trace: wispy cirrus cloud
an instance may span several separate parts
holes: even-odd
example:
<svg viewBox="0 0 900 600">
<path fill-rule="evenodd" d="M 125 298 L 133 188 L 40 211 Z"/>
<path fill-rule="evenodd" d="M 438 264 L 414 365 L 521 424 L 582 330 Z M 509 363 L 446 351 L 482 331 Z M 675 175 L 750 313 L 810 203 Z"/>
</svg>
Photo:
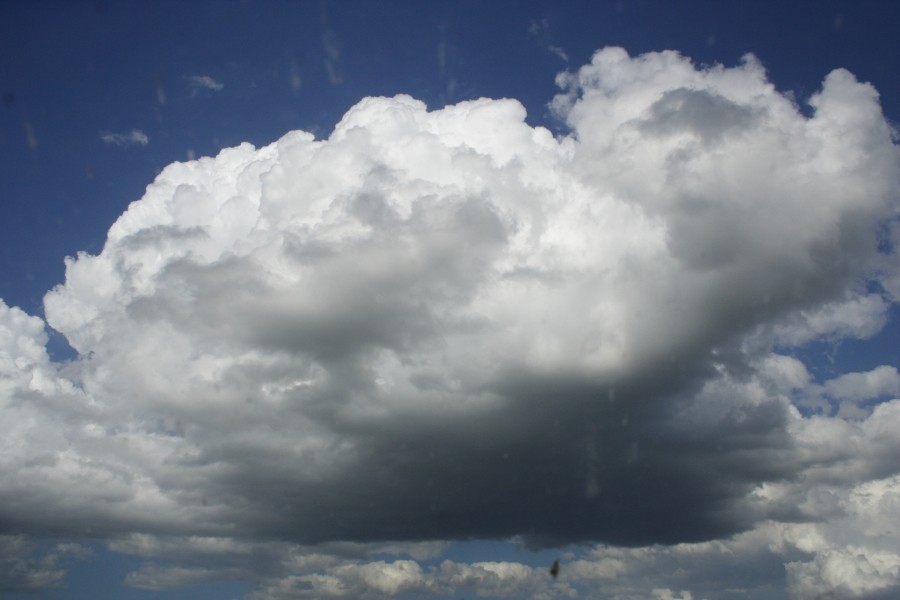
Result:
<svg viewBox="0 0 900 600">
<path fill-rule="evenodd" d="M 118 146 L 135 145 L 147 145 L 149 142 L 149 138 L 141 129 L 133 129 L 128 133 L 106 132 L 100 132 L 100 139 L 105 143 Z"/>
<path fill-rule="evenodd" d="M 210 90 L 218 93 L 224 89 L 224 84 L 217 81 L 210 76 L 206 75 L 194 75 L 192 76 L 185 76 L 185 78 L 191 91 L 192 95 L 196 95 L 201 89 Z"/>
<path fill-rule="evenodd" d="M 568 56 L 564 49 L 551 43 L 551 27 L 549 19 L 545 18 L 535 20 L 530 23 L 528 29 L 529 35 L 536 40 L 536 42 L 549 52 L 555 55 L 565 62 L 569 60 Z"/>
</svg>

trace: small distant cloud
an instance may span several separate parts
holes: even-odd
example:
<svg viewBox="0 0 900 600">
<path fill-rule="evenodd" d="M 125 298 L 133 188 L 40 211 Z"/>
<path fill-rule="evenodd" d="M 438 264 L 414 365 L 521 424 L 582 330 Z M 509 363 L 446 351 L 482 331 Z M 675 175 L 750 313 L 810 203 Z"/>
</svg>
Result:
<svg viewBox="0 0 900 600">
<path fill-rule="evenodd" d="M 133 129 L 127 133 L 101 132 L 100 139 L 105 143 L 119 146 L 136 144 L 143 145 L 147 145 L 149 141 L 148 136 L 141 130 L 137 129 Z"/>
<path fill-rule="evenodd" d="M 564 61 L 568 62 L 568 56 L 564 49 L 551 43 L 551 28 L 549 20 L 546 17 L 538 20 L 534 20 L 529 24 L 528 31 L 529 35 L 535 39 L 545 50 L 557 56 Z"/>
<path fill-rule="evenodd" d="M 342 55 L 340 43 L 329 23 L 324 1 L 320 6 L 323 31 L 322 36 L 322 44 L 325 55 L 324 60 L 324 64 L 329 81 L 333 86 L 342 83 L 343 79 L 340 68 Z"/>
<path fill-rule="evenodd" d="M 529 25 L 528 30 L 529 34 L 533 36 L 538 36 L 547 35 L 549 28 L 549 22 L 547 18 L 541 19 L 536 19 L 532 21 Z"/>
<path fill-rule="evenodd" d="M 224 90 L 224 85 L 211 77 L 206 75 L 185 76 L 185 78 L 194 95 L 201 89 L 206 89 L 218 92 Z"/>
<path fill-rule="evenodd" d="M 33 125 L 27 116 L 23 112 L 22 119 L 22 123 L 28 148 L 32 152 L 36 151 L 38 147 L 38 142 Z"/>
<path fill-rule="evenodd" d="M 155 83 L 155 90 L 158 103 L 162 106 L 166 104 L 167 100 L 165 90 L 159 78 L 157 76 Z"/>
<path fill-rule="evenodd" d="M 302 86 L 302 80 L 300 74 L 300 68 L 297 62 L 291 61 L 290 68 L 288 76 L 288 82 L 292 90 L 295 94 L 299 91 Z"/>
<path fill-rule="evenodd" d="M 567 62 L 569 60 L 567 55 L 565 51 L 561 48 L 557 46 L 547 45 L 547 50 L 554 54 L 563 60 Z"/>
<path fill-rule="evenodd" d="M 331 29 L 326 29 L 323 34 L 322 41 L 325 54 L 325 66 L 329 81 L 333 86 L 341 83 L 343 79 L 339 67 L 341 60 L 341 51 L 336 37 Z"/>
</svg>

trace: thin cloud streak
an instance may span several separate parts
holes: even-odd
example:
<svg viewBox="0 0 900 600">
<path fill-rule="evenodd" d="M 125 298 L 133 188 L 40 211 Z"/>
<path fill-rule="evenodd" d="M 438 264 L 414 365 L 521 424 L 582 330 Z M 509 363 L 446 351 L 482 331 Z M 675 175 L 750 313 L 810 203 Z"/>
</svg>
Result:
<svg viewBox="0 0 900 600">
<path fill-rule="evenodd" d="M 194 96 L 200 89 L 207 89 L 218 93 L 224 89 L 224 85 L 207 75 L 185 76 L 185 78 Z"/>
<path fill-rule="evenodd" d="M 555 55 L 568 64 L 569 57 L 563 48 L 552 43 L 551 27 L 549 19 L 545 18 L 533 21 L 529 24 L 528 33 L 536 42 L 549 52 Z"/>
<path fill-rule="evenodd" d="M 100 135 L 100 139 L 105 143 L 117 146 L 138 145 L 147 145 L 149 142 L 149 138 L 141 129 L 133 129 L 129 132 L 125 133 L 103 132 Z"/>
</svg>

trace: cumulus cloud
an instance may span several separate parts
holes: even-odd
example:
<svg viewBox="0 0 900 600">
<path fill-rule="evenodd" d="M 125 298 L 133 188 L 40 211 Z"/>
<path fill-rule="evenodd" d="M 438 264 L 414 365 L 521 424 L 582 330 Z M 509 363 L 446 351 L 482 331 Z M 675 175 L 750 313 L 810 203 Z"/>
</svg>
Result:
<svg viewBox="0 0 900 600">
<path fill-rule="evenodd" d="M 825 387 L 829 393 L 836 397 L 858 401 L 870 399 L 885 395 L 900 395 L 900 375 L 895 367 L 883 365 L 871 371 L 863 373 L 849 373 L 828 381 Z"/>
<path fill-rule="evenodd" d="M 474 593 L 479 597 L 504 598 L 544 598 L 574 596 L 575 590 L 568 584 L 553 585 L 545 569 L 538 569 L 516 562 L 484 562 L 462 563 L 446 560 L 439 564 L 423 568 L 418 562 L 407 560 L 396 560 L 346 564 L 326 569 L 322 572 L 304 575 L 295 575 L 272 581 L 251 595 L 251 599 L 308 598 L 334 597 L 347 598 L 382 598 L 411 593 L 436 597 L 451 597 L 457 594 Z"/>
<path fill-rule="evenodd" d="M 129 132 L 125 133 L 103 132 L 100 134 L 100 138 L 103 142 L 117 146 L 130 145 L 147 145 L 149 141 L 148 136 L 141 130 L 137 129 L 133 129 Z"/>
<path fill-rule="evenodd" d="M 900 401 L 884 402 L 848 419 L 827 412 L 805 417 L 796 407 L 815 392 L 855 403 L 896 390 L 896 371 L 882 369 L 817 385 L 789 348 L 812 340 L 870 336 L 884 324 L 890 303 L 885 265 L 897 259 L 881 235 L 896 213 L 900 160 L 874 89 L 841 69 L 827 75 L 808 116 L 768 82 L 760 62 L 748 55 L 739 66 L 698 68 L 675 51 L 632 56 L 608 47 L 581 69 L 561 75 L 553 109 L 572 131 L 562 138 L 528 124 L 518 101 L 478 99 L 432 111 L 410 96 L 364 99 L 349 111 L 326 140 L 298 130 L 261 149 L 246 143 L 211 157 L 169 165 L 113 225 L 102 253 L 66 259 L 66 281 L 45 296 L 46 323 L 64 335 L 80 356 L 64 366 L 49 361 L 42 320 L 0 305 L 0 398 L 3 402 L 0 516 L 22 530 L 108 537 L 119 551 L 169 557 L 173 564 L 147 566 L 129 577 L 132 584 L 151 589 L 239 574 L 261 581 L 261 596 L 389 597 L 409 592 L 448 593 L 455 585 L 544 597 L 576 595 L 591 581 L 622 578 L 645 564 L 666 565 L 700 551 L 711 563 L 739 550 L 768 569 L 745 589 L 780 583 L 803 596 L 843 576 L 847 596 L 889 590 L 898 547 L 874 531 L 857 532 L 852 555 L 839 550 L 857 524 L 893 516 Z M 382 545 L 514 537 L 533 547 L 599 542 L 621 554 L 582 557 L 554 583 L 544 571 L 513 563 L 429 564 L 397 547 L 375 556 Z M 685 580 L 659 575 L 643 596 L 704 597 Z M 817 542 L 755 541 L 788 523 L 815 528 Z M 882 486 L 885 502 L 854 512 L 866 486 Z M 208 550 L 181 558 L 158 540 Z M 234 561 L 244 550 L 275 559 Z M 337 543 L 359 544 L 355 557 Z M 862 585 L 855 573 L 876 573 Z"/>
</svg>

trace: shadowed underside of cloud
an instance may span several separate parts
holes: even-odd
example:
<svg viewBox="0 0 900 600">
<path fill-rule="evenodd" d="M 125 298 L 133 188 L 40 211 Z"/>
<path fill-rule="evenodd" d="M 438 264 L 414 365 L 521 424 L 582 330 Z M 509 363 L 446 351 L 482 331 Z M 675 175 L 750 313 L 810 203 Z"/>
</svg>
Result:
<svg viewBox="0 0 900 600">
<path fill-rule="evenodd" d="M 859 556 L 884 556 L 874 572 L 890 573 L 898 557 L 857 532 L 858 554 L 839 554 L 839 540 L 854 528 L 848 495 L 870 483 L 896 498 L 899 403 L 864 404 L 897 393 L 896 369 L 886 367 L 816 385 L 801 362 L 784 354 L 790 347 L 823 337 L 870 336 L 883 326 L 896 289 L 898 153 L 873 88 L 840 69 L 828 75 L 808 117 L 769 83 L 754 57 L 733 68 L 697 68 L 674 51 L 631 57 L 610 47 L 577 72 L 562 74 L 553 107 L 572 130 L 564 139 L 526 124 L 523 106 L 512 100 L 475 100 L 433 111 L 408 96 L 364 99 L 349 111 L 326 141 L 295 131 L 263 149 L 244 144 L 211 158 L 169 165 L 112 227 L 101 255 L 67 259 L 66 282 L 45 296 L 46 319 L 80 354 L 64 366 L 48 361 L 42 320 L 3 305 L 0 314 L 0 398 L 4 403 L 0 523 L 12 532 L 139 539 L 253 540 L 283 557 L 265 572 L 267 597 L 316 595 L 328 586 L 352 597 L 360 584 L 377 598 L 411 590 L 448 594 L 453 582 L 533 581 L 526 567 L 448 564 L 427 571 L 414 561 L 362 565 L 333 558 L 303 563 L 299 544 L 414 542 L 518 537 L 535 546 L 596 542 L 625 546 L 614 570 L 599 553 L 546 593 L 577 594 L 579 584 L 643 573 L 646 564 L 678 563 L 678 547 L 734 552 L 702 544 L 746 544 L 788 569 L 789 581 L 802 597 Z M 152 589 L 160 581 L 194 582 L 242 571 L 211 553 L 206 563 L 139 572 L 131 583 Z M 784 522 L 836 524 L 804 545 Z M 801 415 L 796 407 L 827 406 L 842 402 L 842 414 Z M 847 595 L 879 592 L 891 586 L 853 588 L 863 577 L 845 576 Z M 365 570 L 398 573 L 383 589 L 368 581 Z M 647 549 L 653 544 L 682 544 L 663 556 Z"/>
</svg>

